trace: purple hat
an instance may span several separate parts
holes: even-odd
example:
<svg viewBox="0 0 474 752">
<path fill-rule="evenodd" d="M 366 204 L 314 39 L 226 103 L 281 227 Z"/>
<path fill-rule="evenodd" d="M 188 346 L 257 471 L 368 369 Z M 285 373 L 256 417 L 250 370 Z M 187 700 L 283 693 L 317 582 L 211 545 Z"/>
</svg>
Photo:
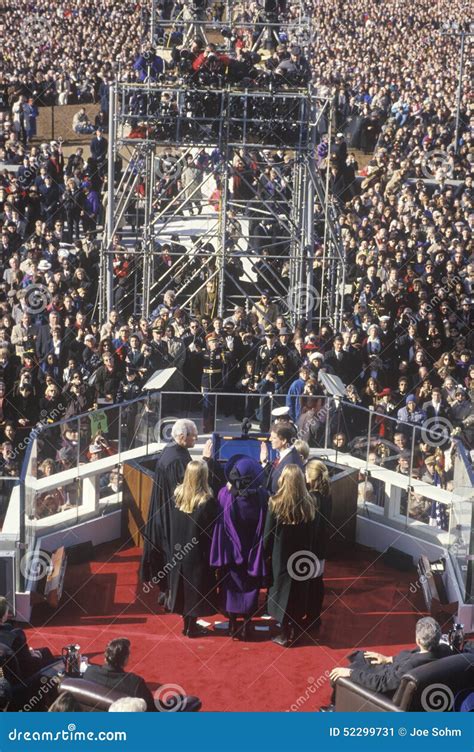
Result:
<svg viewBox="0 0 474 752">
<path fill-rule="evenodd" d="M 225 477 L 232 486 L 237 495 L 244 496 L 249 491 L 255 491 L 262 485 L 264 472 L 262 466 L 255 460 L 243 454 L 235 454 L 226 464 L 224 470 Z"/>
<path fill-rule="evenodd" d="M 411 394 L 409 394 L 406 398 L 406 404 L 410 403 L 408 402 L 412 402 L 416 403 L 416 399 L 415 395 Z"/>
</svg>

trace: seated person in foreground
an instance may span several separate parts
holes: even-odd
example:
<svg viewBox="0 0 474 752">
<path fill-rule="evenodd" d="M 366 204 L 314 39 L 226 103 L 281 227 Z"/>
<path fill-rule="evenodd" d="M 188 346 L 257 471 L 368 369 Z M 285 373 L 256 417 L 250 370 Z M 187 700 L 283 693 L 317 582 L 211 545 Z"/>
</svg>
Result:
<svg viewBox="0 0 474 752">
<path fill-rule="evenodd" d="M 404 674 L 422 665 L 452 654 L 448 646 L 440 643 L 441 629 L 438 623 L 432 617 L 423 617 L 416 622 L 416 643 L 417 647 L 412 650 L 403 650 L 397 656 L 387 657 L 375 652 L 367 651 L 357 651 L 349 656 L 350 668 L 337 667 L 332 670 L 330 676 L 331 682 L 335 683 L 339 678 L 348 677 L 351 681 L 377 693 L 384 694 L 392 694 L 397 689 Z"/>
<path fill-rule="evenodd" d="M 27 682 L 37 672 L 54 661 L 54 657 L 48 648 L 34 649 L 28 647 L 27 639 L 24 631 L 8 622 L 9 612 L 9 606 L 6 598 L 0 595 L 0 649 L 4 647 L 11 651 L 14 656 L 18 670 L 19 676 L 15 678 L 16 670 L 8 659 L 11 677 L 11 680 L 20 683 Z"/>
<path fill-rule="evenodd" d="M 175 709 L 186 712 L 197 711 L 201 708 L 201 701 L 196 697 L 181 697 L 177 695 L 173 698 L 167 698 L 167 702 L 161 702 L 153 697 L 143 678 L 133 673 L 124 671 L 130 656 L 130 641 L 125 638 L 118 638 L 110 641 L 105 649 L 105 662 L 103 666 L 99 666 L 90 664 L 83 675 L 84 680 L 96 683 L 109 689 L 124 693 L 128 696 L 143 699 L 146 704 L 146 711 L 151 712 L 159 710 L 164 711 Z M 159 694 L 158 688 L 157 699 Z"/>
</svg>

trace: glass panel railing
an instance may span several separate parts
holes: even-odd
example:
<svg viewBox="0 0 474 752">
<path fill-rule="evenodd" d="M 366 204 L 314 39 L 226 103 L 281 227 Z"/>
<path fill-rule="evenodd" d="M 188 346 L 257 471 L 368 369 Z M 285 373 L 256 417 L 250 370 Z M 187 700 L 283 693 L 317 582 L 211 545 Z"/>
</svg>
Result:
<svg viewBox="0 0 474 752">
<path fill-rule="evenodd" d="M 445 450 L 449 439 L 434 437 L 423 427 L 400 421 L 386 414 L 382 404 L 370 410 L 350 397 L 343 398 L 320 395 L 304 395 L 291 399 L 284 394 L 273 394 L 257 387 L 254 391 L 247 390 L 243 393 L 222 392 L 151 392 L 136 400 L 120 404 L 103 403 L 87 413 L 55 423 L 43 425 L 34 430 L 32 444 L 27 453 L 28 470 L 23 472 L 30 478 L 39 479 L 49 474 L 80 466 L 105 456 L 122 455 L 130 450 L 143 449 L 145 455 L 151 443 L 169 441 L 173 423 L 181 417 L 195 421 L 200 435 L 216 432 L 241 434 L 244 419 L 251 431 L 268 432 L 274 419 L 272 412 L 275 408 L 289 406 L 293 414 L 299 437 L 308 442 L 311 448 L 333 450 L 341 454 L 348 454 L 368 465 L 373 464 L 395 471 L 409 478 L 409 485 L 420 479 L 420 465 L 424 456 Z M 408 507 L 404 504 L 401 513 L 406 515 Z"/>
<path fill-rule="evenodd" d="M 76 513 L 76 518 L 80 514 L 82 503 L 82 481 L 78 478 L 69 483 L 60 485 L 43 491 L 37 491 L 34 497 L 34 506 L 33 510 L 34 520 L 43 520 L 67 511 L 72 511 Z M 71 523 L 71 515 L 67 518 Z"/>
<path fill-rule="evenodd" d="M 97 490 L 99 502 L 110 508 L 110 505 L 120 502 L 123 488 L 123 479 L 122 468 L 119 464 L 108 470 L 100 473 L 96 476 Z"/>
<path fill-rule="evenodd" d="M 449 524 L 449 550 L 458 579 L 458 583 L 466 603 L 474 603 L 474 563 L 473 559 L 474 549 L 474 542 L 472 538 L 472 527 L 474 523 L 474 499 L 469 500 L 460 500 L 454 503 L 448 516 Z"/>
</svg>

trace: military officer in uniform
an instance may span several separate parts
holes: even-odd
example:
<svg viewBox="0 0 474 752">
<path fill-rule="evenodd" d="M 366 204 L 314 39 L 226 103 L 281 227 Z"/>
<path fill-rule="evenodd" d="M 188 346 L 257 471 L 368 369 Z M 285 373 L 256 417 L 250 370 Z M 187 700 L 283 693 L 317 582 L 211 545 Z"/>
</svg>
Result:
<svg viewBox="0 0 474 752">
<path fill-rule="evenodd" d="M 256 372 L 259 374 L 263 374 L 270 364 L 278 354 L 278 345 L 276 341 L 276 330 L 271 326 L 267 326 L 265 329 L 265 343 L 259 347 L 256 358 Z"/>
<path fill-rule="evenodd" d="M 131 404 L 122 407 L 121 416 L 121 425 L 122 443 L 122 449 L 129 449 L 133 447 L 135 442 L 138 416 L 143 408 L 143 404 L 135 401 L 142 395 L 142 383 L 136 367 L 127 364 L 126 369 L 125 378 L 120 382 L 117 394 L 117 402 L 120 403 L 126 402 Z"/>
<path fill-rule="evenodd" d="M 216 397 L 209 393 L 214 392 L 221 391 L 223 387 L 223 381 L 224 367 L 226 360 L 225 352 L 220 344 L 218 335 L 214 332 L 206 336 L 206 349 L 203 355 L 203 368 L 201 386 L 201 391 L 203 395 L 203 429 L 204 433 L 211 433 L 214 429 Z"/>
</svg>

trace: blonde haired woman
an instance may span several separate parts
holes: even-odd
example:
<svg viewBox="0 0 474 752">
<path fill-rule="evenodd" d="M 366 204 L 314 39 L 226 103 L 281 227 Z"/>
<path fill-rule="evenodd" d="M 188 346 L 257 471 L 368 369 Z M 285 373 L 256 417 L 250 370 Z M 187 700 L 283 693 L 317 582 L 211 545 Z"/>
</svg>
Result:
<svg viewBox="0 0 474 752">
<path fill-rule="evenodd" d="M 187 465 L 182 483 L 175 489 L 170 521 L 169 560 L 167 564 L 169 583 L 169 598 L 168 605 L 170 610 L 183 616 L 183 634 L 191 638 L 206 635 L 207 631 L 197 626 L 197 618 L 216 613 L 215 603 L 215 577 L 210 565 L 210 549 L 217 512 L 217 507 L 208 483 L 208 465 L 202 460 L 193 460 Z"/>
<path fill-rule="evenodd" d="M 287 647 L 295 643 L 303 634 L 314 597 L 314 579 L 319 573 L 319 562 L 317 556 L 317 508 L 313 497 L 307 490 L 303 472 L 296 464 L 289 464 L 284 469 L 278 481 L 277 491 L 270 500 L 264 535 L 265 552 L 272 559 L 272 584 L 268 593 L 268 613 L 283 625 L 281 633 L 272 640 L 281 647 Z"/>
<path fill-rule="evenodd" d="M 322 623 L 320 618 L 324 597 L 324 583 L 323 579 L 327 547 L 328 529 L 330 522 L 332 510 L 329 475 L 326 465 L 318 459 L 310 459 L 305 468 L 305 475 L 308 489 L 313 499 L 317 509 L 317 515 L 316 554 L 320 563 L 319 572 L 314 581 L 315 596 L 307 615 L 308 619 L 307 629 L 318 629 Z"/>
</svg>

